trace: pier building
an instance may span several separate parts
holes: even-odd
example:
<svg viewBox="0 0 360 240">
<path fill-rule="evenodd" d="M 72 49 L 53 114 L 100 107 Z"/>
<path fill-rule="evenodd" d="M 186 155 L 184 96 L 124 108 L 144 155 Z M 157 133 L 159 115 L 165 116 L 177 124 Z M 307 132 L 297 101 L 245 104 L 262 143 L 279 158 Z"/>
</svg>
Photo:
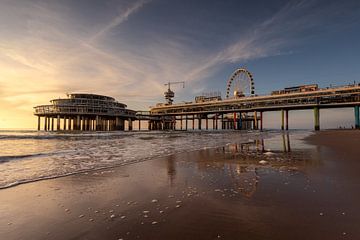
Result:
<svg viewBox="0 0 360 240">
<path fill-rule="evenodd" d="M 132 123 L 136 118 L 136 111 L 126 109 L 127 105 L 124 104 L 117 101 L 112 97 L 94 94 L 78 93 L 67 94 L 67 98 L 52 99 L 48 105 L 42 105 L 34 107 L 35 112 L 34 113 L 38 118 L 38 130 L 41 130 L 41 119 L 44 119 L 43 129 L 46 131 L 67 131 L 102 131 L 125 130 L 125 122 L 127 121 L 128 130 L 132 130 Z"/>
<path fill-rule="evenodd" d="M 160 119 L 151 121 L 149 125 L 151 129 L 175 129 L 178 124 L 175 123 L 180 122 L 180 129 L 183 129 L 183 122 L 185 118 L 185 129 L 188 129 L 188 119 L 192 120 L 192 129 L 194 129 L 195 119 L 197 122 L 197 129 L 202 129 L 204 120 L 208 130 L 208 120 L 213 121 L 212 125 L 213 129 L 263 129 L 263 113 L 271 111 L 280 111 L 281 130 L 289 130 L 289 112 L 292 111 L 308 109 L 313 110 L 314 116 L 314 130 L 320 130 L 320 110 L 328 108 L 345 108 L 354 107 L 355 125 L 356 130 L 360 128 L 359 108 L 360 104 L 360 84 L 351 84 L 337 87 L 319 88 L 317 84 L 305 85 L 287 88 L 282 90 L 274 91 L 268 95 L 259 96 L 255 94 L 254 80 L 251 73 L 245 69 L 239 67 L 230 77 L 227 83 L 226 94 L 226 98 L 221 101 L 221 98 L 175 104 L 158 104 L 150 109 L 150 115 L 153 117 L 159 117 Z M 234 95 L 230 96 L 233 91 Z"/>
</svg>

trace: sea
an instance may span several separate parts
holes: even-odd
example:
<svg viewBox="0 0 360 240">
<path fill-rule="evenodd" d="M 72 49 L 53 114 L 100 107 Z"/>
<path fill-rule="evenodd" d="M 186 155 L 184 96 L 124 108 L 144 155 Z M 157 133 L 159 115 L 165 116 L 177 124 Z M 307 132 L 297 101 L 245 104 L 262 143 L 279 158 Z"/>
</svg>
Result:
<svg viewBox="0 0 360 240">
<path fill-rule="evenodd" d="M 236 131 L 232 130 L 212 131 L 143 131 L 121 132 L 81 132 L 77 133 L 59 132 L 49 132 L 26 130 L 21 131 L 7 130 L 0 130 L 0 189 L 15 186 L 19 184 L 59 177 L 100 169 L 110 168 L 180 153 L 212 148 L 217 148 L 234 144 L 246 143 L 261 139 L 266 142 L 264 151 L 278 151 L 285 146 L 285 137 L 287 142 L 291 139 L 292 145 L 299 149 L 311 148 L 302 139 L 311 134 L 311 131 L 297 130 L 285 133 L 281 131 Z"/>
</svg>

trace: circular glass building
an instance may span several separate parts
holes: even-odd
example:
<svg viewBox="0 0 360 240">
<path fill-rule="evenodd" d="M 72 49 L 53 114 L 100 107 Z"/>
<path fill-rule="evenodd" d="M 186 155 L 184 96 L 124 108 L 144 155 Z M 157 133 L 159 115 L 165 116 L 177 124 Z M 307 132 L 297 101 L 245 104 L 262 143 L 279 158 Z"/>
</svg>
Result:
<svg viewBox="0 0 360 240">
<path fill-rule="evenodd" d="M 41 127 L 41 117 L 45 118 L 44 125 L 44 131 L 55 130 L 54 123 L 56 119 L 56 130 L 71 130 L 94 131 L 101 131 L 124 130 L 125 121 L 129 121 L 129 130 L 132 130 L 132 121 L 136 119 L 136 111 L 126 109 L 127 105 L 117 101 L 112 97 L 94 94 L 78 93 L 72 93 L 67 95 L 67 98 L 54 99 L 50 101 L 51 104 L 38 106 L 34 107 L 35 110 L 34 115 L 38 116 L 38 131 Z"/>
</svg>

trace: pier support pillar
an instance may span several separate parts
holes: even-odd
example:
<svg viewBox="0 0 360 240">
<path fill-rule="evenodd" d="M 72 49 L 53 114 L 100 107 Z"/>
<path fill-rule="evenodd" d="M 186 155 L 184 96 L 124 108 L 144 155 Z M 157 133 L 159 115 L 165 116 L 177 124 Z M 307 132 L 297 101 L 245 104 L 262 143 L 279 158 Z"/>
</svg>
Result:
<svg viewBox="0 0 360 240">
<path fill-rule="evenodd" d="M 68 119 L 68 130 L 71 131 L 72 130 L 71 126 L 71 122 L 72 118 L 70 116 Z"/>
<path fill-rule="evenodd" d="M 238 121 L 238 130 L 242 130 L 242 124 L 243 126 L 242 121 L 242 114 L 240 111 Z"/>
<path fill-rule="evenodd" d="M 80 130 L 80 117 L 78 114 L 76 122 L 76 130 Z"/>
<path fill-rule="evenodd" d="M 224 114 L 221 114 L 221 128 L 222 130 L 225 129 L 224 122 Z M 216 129 L 217 129 L 217 128 L 216 127 Z"/>
<path fill-rule="evenodd" d="M 218 116 L 219 115 L 215 114 L 215 129 L 218 130 Z"/>
<path fill-rule="evenodd" d="M 195 127 L 195 115 L 193 115 L 192 118 L 192 128 L 194 131 Z"/>
<path fill-rule="evenodd" d="M 355 129 L 360 129 L 360 123 L 359 110 L 359 106 L 355 106 L 354 108 L 355 118 Z"/>
<path fill-rule="evenodd" d="M 51 122 L 51 118 L 49 116 L 48 119 L 48 129 L 50 132 L 51 128 L 51 124 L 50 126 Z"/>
<path fill-rule="evenodd" d="M 202 118 L 200 113 L 198 116 L 198 130 L 201 130 L 202 126 L 201 127 L 202 122 Z"/>
<path fill-rule="evenodd" d="M 139 118 L 139 121 L 138 126 L 140 132 L 141 129 L 141 120 Z"/>
<path fill-rule="evenodd" d="M 186 115 L 185 118 L 185 130 L 188 130 L 188 115 Z"/>
<path fill-rule="evenodd" d="M 282 108 L 281 113 L 281 130 L 284 130 L 284 111 Z"/>
<path fill-rule="evenodd" d="M 124 131 L 125 127 L 125 123 L 124 125 L 125 121 L 126 120 L 120 119 L 119 120 L 119 130 Z"/>
<path fill-rule="evenodd" d="M 128 130 L 131 131 L 133 130 L 132 123 L 132 119 L 128 119 Z"/>
<path fill-rule="evenodd" d="M 206 130 L 208 130 L 208 115 L 206 115 L 205 118 L 206 124 L 205 122 L 206 126 Z"/>
<path fill-rule="evenodd" d="M 115 122 L 116 128 L 115 126 L 116 130 L 122 130 L 121 127 L 120 121 L 119 117 L 116 117 Z M 151 125 L 150 122 L 152 121 L 149 121 L 149 127 Z M 150 128 L 149 130 L 151 130 Z"/>
<path fill-rule="evenodd" d="M 54 119 L 55 118 L 51 117 L 51 131 L 54 131 Z"/>
<path fill-rule="evenodd" d="M 95 125 L 96 125 L 95 129 L 96 131 L 100 131 L 100 119 L 98 115 L 95 117 Z M 118 118 L 116 118 L 117 120 L 118 122 Z"/>
<path fill-rule="evenodd" d="M 263 128 L 263 113 L 261 110 L 260 115 L 260 129 L 262 132 Z"/>
<path fill-rule="evenodd" d="M 289 121 L 288 114 L 288 110 L 286 110 L 285 113 L 285 129 L 288 130 L 289 128 L 289 122 L 288 119 Z"/>
<path fill-rule="evenodd" d="M 257 113 L 258 112 L 254 111 L 254 130 L 257 130 L 258 128 L 258 122 Z"/>
<path fill-rule="evenodd" d="M 180 119 L 180 130 L 183 130 L 183 117 L 181 114 Z"/>
<path fill-rule="evenodd" d="M 85 131 L 85 117 L 81 117 L 81 130 L 84 131 Z"/>
<path fill-rule="evenodd" d="M 87 130 L 90 131 L 92 130 L 92 120 L 89 118 L 87 118 Z M 71 122 L 71 117 L 70 120 Z"/>
<path fill-rule="evenodd" d="M 66 117 L 64 117 L 63 124 L 63 129 L 65 132 L 66 128 Z"/>
<path fill-rule="evenodd" d="M 47 131 L 47 117 L 44 117 L 44 131 Z"/>
<path fill-rule="evenodd" d="M 76 116 L 74 116 L 73 121 L 73 125 L 72 130 L 74 130 L 72 131 L 77 130 L 77 120 Z"/>
<path fill-rule="evenodd" d="M 314 130 L 316 131 L 320 130 L 320 112 L 319 107 L 314 107 Z"/>
<path fill-rule="evenodd" d="M 38 116 L 38 123 L 37 130 L 40 131 L 40 126 L 41 128 L 40 124 L 41 126 L 41 118 L 42 117 Z"/>
<path fill-rule="evenodd" d="M 62 130 L 60 128 L 60 115 L 57 115 L 57 131 L 58 131 Z"/>
<path fill-rule="evenodd" d="M 237 129 L 237 125 L 236 127 L 237 121 L 237 114 L 238 113 L 234 112 L 233 117 L 233 126 L 234 124 L 233 128 L 234 130 Z"/>
</svg>

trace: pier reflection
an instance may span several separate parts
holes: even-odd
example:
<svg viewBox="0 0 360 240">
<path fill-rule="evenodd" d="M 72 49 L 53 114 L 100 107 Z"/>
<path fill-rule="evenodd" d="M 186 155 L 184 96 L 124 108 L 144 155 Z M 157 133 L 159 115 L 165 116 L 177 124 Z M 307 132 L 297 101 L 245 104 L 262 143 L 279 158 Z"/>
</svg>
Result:
<svg viewBox="0 0 360 240">
<path fill-rule="evenodd" d="M 302 148 L 296 148 L 300 141 L 299 139 L 295 139 L 292 147 L 291 134 L 285 132 L 271 138 L 260 138 L 238 143 L 232 143 L 220 148 L 212 149 L 205 149 L 196 153 L 190 153 L 184 158 L 183 162 L 190 166 L 194 165 L 196 171 L 189 171 L 187 174 L 187 180 L 196 178 L 196 175 L 201 176 L 201 181 L 213 184 L 216 190 L 222 192 L 223 195 L 234 195 L 239 194 L 250 199 L 257 190 L 261 180 L 260 175 L 281 174 L 284 176 L 293 174 L 297 172 L 303 172 L 308 164 L 313 165 L 311 156 L 312 151 L 306 151 Z M 167 170 L 171 185 L 174 184 L 176 171 L 180 171 L 181 165 L 169 156 L 167 163 Z M 227 193 L 222 191 L 228 191 Z"/>
<path fill-rule="evenodd" d="M 176 165 L 175 161 L 176 161 L 175 157 L 172 155 L 170 156 L 169 156 L 166 162 L 167 164 L 167 172 L 170 186 L 172 186 L 174 185 L 174 181 L 176 176 Z"/>
</svg>

